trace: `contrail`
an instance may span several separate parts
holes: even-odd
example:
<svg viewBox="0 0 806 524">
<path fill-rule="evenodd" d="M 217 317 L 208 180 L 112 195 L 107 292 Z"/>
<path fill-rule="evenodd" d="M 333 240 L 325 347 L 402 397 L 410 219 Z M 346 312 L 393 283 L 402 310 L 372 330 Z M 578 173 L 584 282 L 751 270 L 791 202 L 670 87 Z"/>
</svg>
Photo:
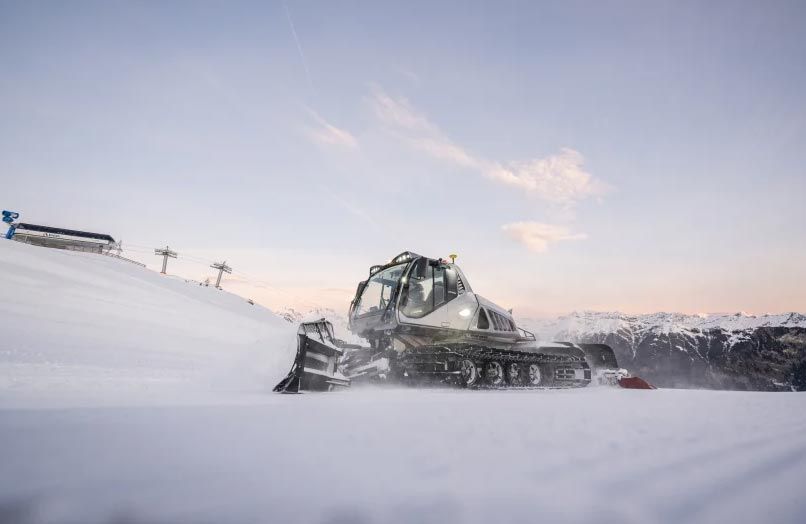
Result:
<svg viewBox="0 0 806 524">
<path fill-rule="evenodd" d="M 309 85 L 312 91 L 314 90 L 312 79 L 309 67 L 294 25 L 287 2 L 285 0 L 283 3 L 292 35 L 294 39 L 300 58 L 304 68 Z"/>
</svg>

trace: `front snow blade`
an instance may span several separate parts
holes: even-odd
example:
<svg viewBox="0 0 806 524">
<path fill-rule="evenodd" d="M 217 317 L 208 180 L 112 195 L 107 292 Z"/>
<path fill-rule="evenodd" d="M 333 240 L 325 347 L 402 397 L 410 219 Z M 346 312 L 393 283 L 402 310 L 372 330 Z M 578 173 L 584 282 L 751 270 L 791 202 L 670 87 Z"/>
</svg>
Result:
<svg viewBox="0 0 806 524">
<path fill-rule="evenodd" d="M 298 393 L 302 391 L 329 391 L 337 387 L 348 387 L 351 382 L 337 371 L 338 360 L 343 354 L 340 342 L 334 337 L 332 324 L 324 318 L 318 321 L 302 323 L 298 330 L 298 344 L 296 358 L 288 375 L 274 387 L 274 391 L 284 393 Z"/>
</svg>

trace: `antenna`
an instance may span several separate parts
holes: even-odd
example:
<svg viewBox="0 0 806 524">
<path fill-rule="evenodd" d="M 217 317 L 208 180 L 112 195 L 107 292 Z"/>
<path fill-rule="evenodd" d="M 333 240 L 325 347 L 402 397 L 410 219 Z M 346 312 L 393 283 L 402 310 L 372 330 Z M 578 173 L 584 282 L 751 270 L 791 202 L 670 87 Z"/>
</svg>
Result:
<svg viewBox="0 0 806 524">
<path fill-rule="evenodd" d="M 232 273 L 232 268 L 226 265 L 226 261 L 220 263 L 214 263 L 209 267 L 219 270 L 215 287 L 221 290 L 220 283 L 224 272 L 228 273 L 228 274 Z"/>
<path fill-rule="evenodd" d="M 162 267 L 161 274 L 166 274 L 168 258 L 177 258 L 177 252 L 173 251 L 167 246 L 163 249 L 155 248 L 155 254 L 163 257 L 163 263 Z"/>
</svg>

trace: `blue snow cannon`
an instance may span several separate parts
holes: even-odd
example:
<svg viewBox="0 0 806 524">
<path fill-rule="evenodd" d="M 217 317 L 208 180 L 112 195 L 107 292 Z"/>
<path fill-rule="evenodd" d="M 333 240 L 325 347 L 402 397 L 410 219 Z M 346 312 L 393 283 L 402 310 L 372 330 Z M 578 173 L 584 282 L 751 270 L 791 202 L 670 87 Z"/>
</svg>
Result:
<svg viewBox="0 0 806 524">
<path fill-rule="evenodd" d="M 9 228 L 5 236 L 6 239 L 11 239 L 14 235 L 16 229 L 16 225 L 14 225 L 14 221 L 19 217 L 19 213 L 6 210 L 2 210 L 2 221 L 8 224 Z"/>
</svg>

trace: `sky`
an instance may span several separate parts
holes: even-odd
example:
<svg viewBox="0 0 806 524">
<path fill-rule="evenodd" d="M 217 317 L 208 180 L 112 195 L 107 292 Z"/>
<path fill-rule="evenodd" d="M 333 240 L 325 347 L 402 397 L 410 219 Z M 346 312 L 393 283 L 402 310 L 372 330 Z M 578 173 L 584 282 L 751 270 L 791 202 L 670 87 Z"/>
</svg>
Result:
<svg viewBox="0 0 806 524">
<path fill-rule="evenodd" d="M 224 260 L 235 269 L 223 287 L 275 309 L 323 306 L 345 312 L 356 286 L 371 267 L 407 250 L 438 258 L 454 253 L 475 291 L 522 315 L 547 316 L 582 310 L 776 313 L 806 310 L 806 6 L 803 2 L 678 1 L 528 2 L 178 2 L 38 2 L 0 0 L 0 207 L 20 212 L 24 221 L 108 233 L 123 241 L 124 254 L 160 269 L 153 248 L 168 245 L 179 253 L 168 272 L 193 280 L 215 275 L 210 263 Z"/>
</svg>

